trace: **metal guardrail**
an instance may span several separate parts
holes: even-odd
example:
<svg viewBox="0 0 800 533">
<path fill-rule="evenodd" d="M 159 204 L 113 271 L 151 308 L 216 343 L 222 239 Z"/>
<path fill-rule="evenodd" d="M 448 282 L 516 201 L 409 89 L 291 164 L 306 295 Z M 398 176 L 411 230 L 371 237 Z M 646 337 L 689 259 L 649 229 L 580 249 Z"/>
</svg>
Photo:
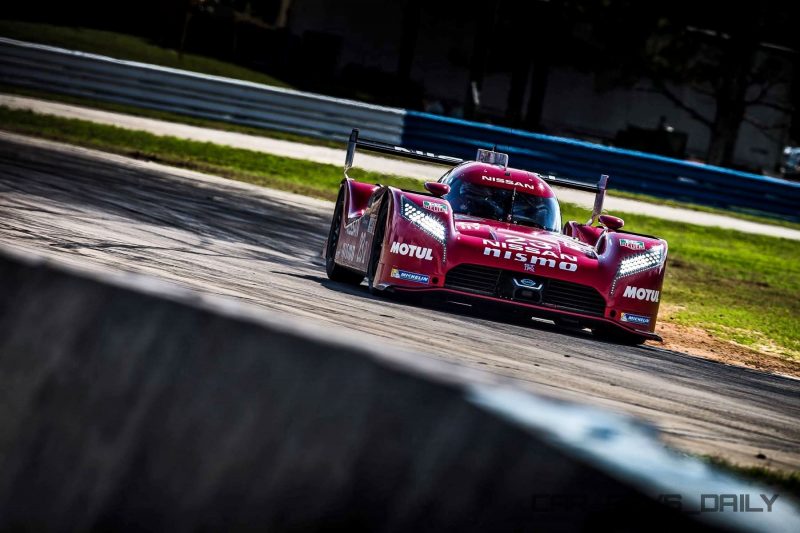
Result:
<svg viewBox="0 0 800 533">
<path fill-rule="evenodd" d="M 476 149 L 495 143 L 499 151 L 508 152 L 514 166 L 592 183 L 602 174 L 610 174 L 610 188 L 624 190 L 712 206 L 756 211 L 789 219 L 800 220 L 800 184 L 783 180 L 629 150 L 624 150 L 581 141 L 539 134 L 412 111 L 407 111 L 403 140 L 404 145 L 460 157 L 472 157 Z"/>
<path fill-rule="evenodd" d="M 476 148 L 494 145 L 510 154 L 514 166 L 592 183 L 602 174 L 610 174 L 612 188 L 713 206 L 755 211 L 800 221 L 800 184 L 736 171 L 584 142 L 406 110 L 372 105 L 348 100 L 106 57 L 47 46 L 0 38 L 0 83 L 85 97 L 327 139 L 346 141 L 353 127 L 358 127 L 365 136 L 379 141 L 466 158 L 473 158 Z"/>
<path fill-rule="evenodd" d="M 346 141 L 355 124 L 372 137 L 384 142 L 399 143 L 402 135 L 404 110 L 384 107 L 288 89 L 112 58 L 8 39 L 0 37 L 0 82 L 13 85 L 172 112 L 193 116 L 329 139 Z"/>
</svg>

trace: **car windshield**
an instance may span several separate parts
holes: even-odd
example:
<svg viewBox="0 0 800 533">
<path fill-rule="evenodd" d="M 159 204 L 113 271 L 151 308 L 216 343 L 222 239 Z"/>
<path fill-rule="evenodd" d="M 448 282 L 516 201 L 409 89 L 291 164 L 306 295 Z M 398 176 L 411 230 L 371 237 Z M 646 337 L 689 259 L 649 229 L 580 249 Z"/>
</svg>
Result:
<svg viewBox="0 0 800 533">
<path fill-rule="evenodd" d="M 443 197 L 448 200 L 454 213 L 462 214 L 545 229 L 551 231 L 559 231 L 560 225 L 560 211 L 557 201 L 554 197 L 547 198 L 528 194 L 518 190 L 506 189 L 475 184 L 457 178 L 450 181 L 451 191 Z"/>
</svg>

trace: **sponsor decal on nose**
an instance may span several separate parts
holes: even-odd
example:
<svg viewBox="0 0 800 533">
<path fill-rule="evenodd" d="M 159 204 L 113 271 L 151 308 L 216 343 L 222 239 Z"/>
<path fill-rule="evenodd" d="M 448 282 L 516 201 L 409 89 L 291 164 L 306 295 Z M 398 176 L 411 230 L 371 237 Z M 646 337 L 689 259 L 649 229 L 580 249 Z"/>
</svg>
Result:
<svg viewBox="0 0 800 533">
<path fill-rule="evenodd" d="M 402 280 L 407 281 L 424 284 L 428 284 L 430 279 L 428 275 L 421 274 L 402 270 L 396 268 L 392 268 L 391 273 L 391 277 Z"/>
<path fill-rule="evenodd" d="M 440 212 L 445 213 L 448 211 L 447 204 L 429 201 L 423 201 L 423 207 L 428 210 L 435 212 Z"/>
<path fill-rule="evenodd" d="M 625 322 L 642 325 L 649 325 L 650 321 L 650 317 L 628 313 L 621 313 L 621 321 Z"/>
<path fill-rule="evenodd" d="M 642 241 L 626 239 L 620 239 L 619 244 L 624 247 L 634 250 L 645 250 L 645 243 Z"/>
<path fill-rule="evenodd" d="M 623 297 L 644 301 L 659 302 L 660 291 L 650 289 L 638 288 L 633 286 L 629 286 L 624 289 Z"/>
<path fill-rule="evenodd" d="M 432 249 L 404 243 L 393 242 L 389 251 L 393 254 L 410 257 L 417 257 L 415 258 L 429 261 L 432 260 Z"/>
</svg>

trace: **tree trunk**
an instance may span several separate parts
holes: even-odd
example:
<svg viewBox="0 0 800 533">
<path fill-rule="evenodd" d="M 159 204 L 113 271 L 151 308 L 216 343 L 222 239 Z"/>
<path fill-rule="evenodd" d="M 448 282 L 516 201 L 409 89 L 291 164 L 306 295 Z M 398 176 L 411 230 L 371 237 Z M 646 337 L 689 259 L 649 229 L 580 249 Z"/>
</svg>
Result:
<svg viewBox="0 0 800 533">
<path fill-rule="evenodd" d="M 532 45 L 531 40 L 531 34 L 539 34 L 536 13 L 532 2 L 516 3 L 506 12 L 506 16 L 510 18 L 510 28 L 508 32 L 510 41 L 512 63 L 510 85 L 507 100 L 505 118 L 507 123 L 514 127 L 520 127 L 524 122 L 524 115 L 523 106 L 531 72 L 532 59 L 533 51 L 539 48 L 538 42 Z"/>
<path fill-rule="evenodd" d="M 742 20 L 740 25 L 734 29 L 723 45 L 720 65 L 721 78 L 715 89 L 716 111 L 711 127 L 711 136 L 707 156 L 707 163 L 730 168 L 733 162 L 739 131 L 745 117 L 747 91 L 750 83 L 749 76 L 755 66 L 759 44 L 759 34 L 764 21 L 764 12 L 757 9 L 753 19 Z"/>
<path fill-rule="evenodd" d="M 722 80 L 716 94 L 716 110 L 711 129 L 711 137 L 707 155 L 707 162 L 712 165 L 728 167 L 732 165 L 740 127 L 744 119 L 746 106 L 745 101 L 748 85 L 747 75 L 751 70 L 756 50 L 752 49 L 739 57 L 739 61 L 734 70 Z"/>
<path fill-rule="evenodd" d="M 530 94 L 524 124 L 524 128 L 534 131 L 542 131 L 541 122 L 544 109 L 544 101 L 548 84 L 550 67 L 548 62 L 543 55 L 534 59 L 533 71 L 530 90 Z"/>
<path fill-rule="evenodd" d="M 726 167 L 730 167 L 733 161 L 739 130 L 744 118 L 744 106 L 743 102 L 732 101 L 727 98 L 717 98 L 717 109 L 711 131 L 711 137 L 707 154 L 707 160 L 708 164 Z"/>
<path fill-rule="evenodd" d="M 422 2 L 419 0 L 408 0 L 404 12 L 402 27 L 402 34 L 400 46 L 397 73 L 399 78 L 405 82 L 410 81 L 418 37 L 421 19 Z"/>
<path fill-rule="evenodd" d="M 516 127 L 520 126 L 523 121 L 523 105 L 525 93 L 527 87 L 531 64 L 529 59 L 519 58 L 514 64 L 511 74 L 511 79 L 507 102 L 506 115 L 506 119 L 511 126 Z"/>
<path fill-rule="evenodd" d="M 528 69 L 532 63 L 532 71 L 530 75 L 529 91 L 527 109 L 522 124 L 525 129 L 536 131 L 542 130 L 541 124 L 552 59 L 552 53 L 544 43 L 558 42 L 555 38 L 555 34 L 561 30 L 557 29 L 556 22 L 558 18 L 555 12 L 556 8 L 551 3 L 536 2 L 531 4 L 531 14 L 528 21 L 532 26 L 538 41 L 530 48 Z"/>
<path fill-rule="evenodd" d="M 480 104 L 474 100 L 473 84 L 478 97 L 482 88 L 487 60 L 488 48 L 486 41 L 486 36 L 493 36 L 499 10 L 500 0 L 490 0 L 486 4 L 484 9 L 478 9 L 474 10 L 473 44 L 470 62 L 469 78 L 466 89 L 465 104 L 465 119 L 479 119 L 478 115 Z"/>
</svg>

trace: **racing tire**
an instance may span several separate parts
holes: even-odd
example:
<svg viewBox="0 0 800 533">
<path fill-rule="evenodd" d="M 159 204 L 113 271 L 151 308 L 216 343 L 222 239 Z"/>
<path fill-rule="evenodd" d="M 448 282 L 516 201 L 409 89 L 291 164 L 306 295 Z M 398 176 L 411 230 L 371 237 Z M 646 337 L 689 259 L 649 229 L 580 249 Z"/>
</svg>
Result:
<svg viewBox="0 0 800 533">
<path fill-rule="evenodd" d="M 371 294 L 376 295 L 384 295 L 385 291 L 378 289 L 374 284 L 377 268 L 383 253 L 383 242 L 385 234 L 389 207 L 389 199 L 387 195 L 379 210 L 375 228 L 375 233 L 373 237 L 373 243 L 367 270 L 367 285 Z"/>
<path fill-rule="evenodd" d="M 341 282 L 353 285 L 359 285 L 364 278 L 362 274 L 346 268 L 335 263 L 335 257 L 341 230 L 344 205 L 344 190 L 341 186 L 337 198 L 326 245 L 326 271 L 328 278 L 334 281 Z"/>
<path fill-rule="evenodd" d="M 601 328 L 592 328 L 592 335 L 600 340 L 616 344 L 632 346 L 643 344 L 647 339 L 645 337 L 619 330 L 615 328 L 599 327 Z"/>
</svg>

